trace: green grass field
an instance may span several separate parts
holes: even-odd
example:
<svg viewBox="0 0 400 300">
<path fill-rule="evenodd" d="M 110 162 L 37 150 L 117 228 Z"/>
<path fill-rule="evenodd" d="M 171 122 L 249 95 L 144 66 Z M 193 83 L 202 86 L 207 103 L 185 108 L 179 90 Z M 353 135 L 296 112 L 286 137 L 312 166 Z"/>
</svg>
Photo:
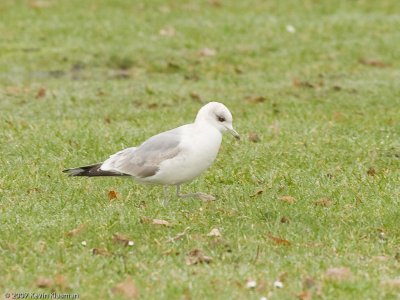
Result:
<svg viewBox="0 0 400 300">
<path fill-rule="evenodd" d="M 394 0 L 254 1 L 217 0 L 183 1 L 111 1 L 1 0 L 0 6 L 0 293 L 44 293 L 79 294 L 81 299 L 135 298 L 148 299 L 354 299 L 400 299 L 400 3 Z M 203 191 L 217 196 L 214 202 L 175 199 L 172 187 L 170 206 L 162 207 L 162 187 L 140 185 L 123 178 L 71 178 L 60 172 L 65 168 L 100 162 L 118 150 L 139 144 L 152 135 L 193 121 L 198 109 L 207 101 L 221 101 L 233 112 L 235 129 L 243 136 L 241 143 L 226 135 L 215 165 L 193 183 L 184 186 L 184 191 Z M 209 263 L 187 264 L 203 257 L 189 257 L 196 248 L 213 260 Z M 207 234 L 214 228 L 220 229 L 221 237 L 211 237 Z M 169 221 L 170 226 L 153 224 L 154 219 Z M 109 191 L 117 192 L 117 199 L 109 200 Z M 124 235 L 133 245 L 121 238 L 116 241 L 115 234 Z M 256 280 L 255 288 L 248 288 L 249 280 Z M 283 283 L 283 288 L 274 287 L 275 280 Z"/>
</svg>

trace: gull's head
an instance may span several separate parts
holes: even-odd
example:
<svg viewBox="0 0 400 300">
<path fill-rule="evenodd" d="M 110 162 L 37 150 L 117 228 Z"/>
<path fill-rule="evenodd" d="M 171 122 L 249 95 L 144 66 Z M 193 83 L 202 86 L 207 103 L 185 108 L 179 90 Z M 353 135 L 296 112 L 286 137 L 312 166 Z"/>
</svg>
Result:
<svg viewBox="0 0 400 300">
<path fill-rule="evenodd" d="M 196 118 L 195 123 L 206 122 L 206 123 L 215 127 L 222 133 L 229 131 L 236 139 L 240 139 L 239 135 L 234 129 L 232 123 L 233 120 L 232 115 L 228 108 L 224 104 L 217 102 L 210 102 L 203 106 L 199 111 Z"/>
</svg>

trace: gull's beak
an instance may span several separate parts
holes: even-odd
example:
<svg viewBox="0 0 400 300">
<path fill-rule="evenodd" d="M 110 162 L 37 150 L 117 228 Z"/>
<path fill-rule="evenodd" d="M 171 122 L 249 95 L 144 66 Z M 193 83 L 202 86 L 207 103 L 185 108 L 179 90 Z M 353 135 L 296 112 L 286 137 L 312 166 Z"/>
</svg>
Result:
<svg viewBox="0 0 400 300">
<path fill-rule="evenodd" d="M 240 140 L 240 136 L 237 131 L 234 130 L 233 127 L 227 127 L 228 131 L 238 140 Z"/>
</svg>

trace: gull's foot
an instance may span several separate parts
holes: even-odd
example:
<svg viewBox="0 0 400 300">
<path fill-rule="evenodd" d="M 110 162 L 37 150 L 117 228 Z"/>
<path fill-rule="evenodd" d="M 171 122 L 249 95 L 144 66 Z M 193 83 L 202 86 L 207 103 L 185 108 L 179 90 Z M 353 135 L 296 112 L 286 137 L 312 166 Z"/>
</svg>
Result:
<svg viewBox="0 0 400 300">
<path fill-rule="evenodd" d="M 162 203 L 163 207 L 167 207 L 169 203 L 170 202 L 166 199 L 163 199 Z"/>
<path fill-rule="evenodd" d="M 204 202 L 215 201 L 216 199 L 217 198 L 213 196 L 205 193 L 199 192 L 197 194 L 196 192 L 196 197 Z"/>
</svg>

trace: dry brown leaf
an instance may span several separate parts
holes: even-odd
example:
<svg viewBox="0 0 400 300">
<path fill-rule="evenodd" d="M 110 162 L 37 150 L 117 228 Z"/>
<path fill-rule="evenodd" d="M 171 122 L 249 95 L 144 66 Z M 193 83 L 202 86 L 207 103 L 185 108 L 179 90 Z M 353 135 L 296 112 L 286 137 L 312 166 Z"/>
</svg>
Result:
<svg viewBox="0 0 400 300">
<path fill-rule="evenodd" d="M 306 290 L 296 295 L 297 298 L 301 300 L 311 300 L 312 298 L 312 292 L 308 290 Z"/>
<path fill-rule="evenodd" d="M 307 81 L 303 81 L 296 77 L 292 78 L 292 85 L 295 87 L 300 87 L 315 88 L 315 85 Z"/>
<path fill-rule="evenodd" d="M 174 27 L 170 26 L 167 26 L 163 28 L 159 31 L 159 34 L 162 36 L 170 37 L 174 36 L 176 32 Z"/>
<path fill-rule="evenodd" d="M 168 239 L 168 242 L 173 242 L 179 240 L 185 236 L 188 230 L 190 230 L 190 227 L 187 227 L 183 232 L 179 233 L 174 237 Z"/>
<path fill-rule="evenodd" d="M 221 7 L 222 5 L 220 1 L 221 0 L 209 0 L 209 3 L 213 6 L 217 7 Z"/>
<path fill-rule="evenodd" d="M 133 245 L 133 241 L 128 238 L 127 236 L 121 234 L 115 233 L 117 234 L 113 234 L 112 240 L 116 243 L 121 244 L 126 246 L 131 245 Z"/>
<path fill-rule="evenodd" d="M 382 68 L 388 67 L 389 65 L 381 61 L 377 60 L 373 60 L 363 59 L 363 58 L 359 60 L 359 64 L 360 63 L 364 65 L 375 67 Z"/>
<path fill-rule="evenodd" d="M 82 223 L 84 224 L 81 224 L 76 228 L 69 231 L 65 233 L 66 236 L 71 237 L 75 236 L 82 232 L 86 227 L 86 224 Z"/>
<path fill-rule="evenodd" d="M 281 223 L 290 223 L 290 221 L 287 217 L 283 216 L 280 220 Z"/>
<path fill-rule="evenodd" d="M 397 279 L 389 279 L 382 281 L 381 285 L 387 286 L 393 288 L 400 288 L 400 278 L 395 278 Z"/>
<path fill-rule="evenodd" d="M 260 188 L 256 190 L 253 195 L 252 195 L 249 197 L 253 197 L 261 195 L 264 191 L 264 190 Z"/>
<path fill-rule="evenodd" d="M 60 274 L 59 274 L 55 276 L 54 281 L 54 285 L 58 287 L 59 289 L 64 291 L 64 290 L 68 289 L 68 285 L 66 281 L 64 276 Z"/>
<path fill-rule="evenodd" d="M 171 226 L 169 222 L 164 220 L 158 219 L 153 219 L 152 224 L 156 225 Z"/>
<path fill-rule="evenodd" d="M 296 201 L 297 200 L 293 197 L 288 195 L 284 196 L 281 196 L 279 199 L 283 202 L 290 204 L 294 204 Z"/>
<path fill-rule="evenodd" d="M 93 256 L 94 255 L 105 256 L 109 256 L 112 254 L 105 248 L 94 248 L 92 251 Z"/>
<path fill-rule="evenodd" d="M 207 236 L 212 237 L 221 237 L 221 234 L 218 228 L 215 228 L 211 230 L 207 235 Z"/>
<path fill-rule="evenodd" d="M 190 95 L 191 99 L 196 101 L 200 102 L 202 101 L 202 97 L 197 93 L 196 92 L 192 92 L 188 95 Z"/>
<path fill-rule="evenodd" d="M 128 277 L 126 280 L 116 285 L 112 290 L 112 293 L 121 295 L 127 299 L 136 299 L 139 295 L 138 289 L 136 287 L 131 277 Z"/>
<path fill-rule="evenodd" d="M 109 191 L 108 192 L 108 199 L 111 201 L 117 199 L 119 195 L 118 192 L 114 191 L 116 190 L 111 190 Z"/>
<path fill-rule="evenodd" d="M 346 267 L 341 267 L 339 268 L 329 268 L 325 273 L 326 277 L 333 280 L 347 280 L 351 278 L 352 277 L 352 273 L 350 269 Z"/>
<path fill-rule="evenodd" d="M 165 255 L 171 256 L 173 255 L 177 256 L 181 253 L 175 249 L 170 249 L 162 253 Z"/>
<path fill-rule="evenodd" d="M 315 205 L 324 207 L 328 207 L 332 205 L 332 201 L 328 198 L 324 197 L 319 199 L 314 202 Z"/>
<path fill-rule="evenodd" d="M 245 99 L 245 101 L 249 103 L 254 104 L 262 103 L 266 101 L 266 98 L 263 96 L 247 96 Z"/>
<path fill-rule="evenodd" d="M 202 263 L 206 263 L 209 264 L 212 260 L 212 258 L 208 256 L 205 256 L 201 250 L 199 249 L 192 249 L 187 255 L 186 260 L 186 264 L 189 265 L 194 265 Z"/>
<path fill-rule="evenodd" d="M 53 286 L 53 281 L 51 279 L 43 277 L 39 277 L 36 281 L 36 286 L 40 288 L 48 288 L 52 286 Z"/>
<path fill-rule="evenodd" d="M 378 172 L 374 169 L 376 168 L 371 167 L 367 170 L 367 174 L 370 176 L 375 176 L 377 173 Z"/>
<path fill-rule="evenodd" d="M 342 113 L 338 111 L 334 111 L 332 115 L 333 120 L 337 122 L 342 121 L 344 118 L 343 113 Z"/>
<path fill-rule="evenodd" d="M 279 245 L 288 246 L 292 244 L 287 240 L 279 237 L 274 236 L 270 234 L 267 234 L 267 237 L 272 240 L 275 244 Z"/>
<path fill-rule="evenodd" d="M 217 52 L 215 49 L 204 47 L 206 48 L 201 49 L 199 52 L 200 56 L 209 57 L 214 56 L 218 53 Z"/>
<path fill-rule="evenodd" d="M 260 142 L 261 140 L 257 133 L 251 132 L 248 137 L 249 139 L 249 141 L 256 143 Z"/>
<path fill-rule="evenodd" d="M 45 87 L 44 89 L 43 87 L 39 89 L 37 94 L 36 97 L 37 98 L 41 98 L 45 97 L 46 93 Z"/>
</svg>

